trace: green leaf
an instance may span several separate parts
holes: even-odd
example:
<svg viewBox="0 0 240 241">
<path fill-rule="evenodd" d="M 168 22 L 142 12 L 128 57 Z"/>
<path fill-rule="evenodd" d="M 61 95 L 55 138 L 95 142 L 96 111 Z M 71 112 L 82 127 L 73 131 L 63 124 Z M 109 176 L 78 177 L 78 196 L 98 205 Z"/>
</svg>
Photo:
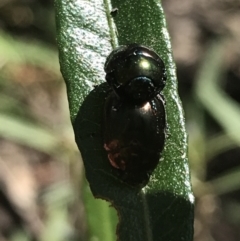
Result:
<svg viewBox="0 0 240 241">
<path fill-rule="evenodd" d="M 225 41 L 221 40 L 219 41 L 215 41 L 210 47 L 208 51 L 204 61 L 200 69 L 197 79 L 197 83 L 195 89 L 196 96 L 201 103 L 224 129 L 230 138 L 240 145 L 240 137 L 238 131 L 235 131 L 240 129 L 240 108 L 239 104 L 230 98 L 220 87 L 219 83 L 223 78 L 225 74 L 224 57 L 224 47 Z"/>
<path fill-rule="evenodd" d="M 19 118 L 9 115 L 3 114 L 5 113 L 0 113 L 0 136 L 13 141 L 29 147 L 36 148 L 34 149 L 50 154 L 54 154 L 57 149 L 59 153 L 59 148 L 63 148 L 63 145 L 61 145 L 60 140 L 61 138 L 48 129 L 30 122 L 27 122 Z M 39 138 L 34 138 L 35 135 Z"/>
<path fill-rule="evenodd" d="M 187 155 L 187 138 L 183 113 L 181 103 L 178 96 L 175 66 L 172 57 L 171 46 L 162 9 L 160 2 L 154 0 L 134 1 L 136 0 L 123 1 L 101 2 L 96 0 L 86 1 L 78 1 L 56 0 L 57 35 L 59 50 L 61 70 L 67 85 L 68 96 L 71 116 L 77 143 L 82 155 L 89 184 L 94 196 L 111 202 L 118 213 L 120 220 L 117 230 L 118 240 L 125 241 L 158 241 L 191 241 L 193 234 L 193 203 L 194 199 L 191 189 L 190 178 Z M 134 42 L 145 45 L 155 50 L 162 58 L 166 66 L 168 78 L 166 87 L 163 92 L 166 102 L 166 107 L 168 134 L 162 157 L 147 186 L 141 189 L 129 186 L 118 179 L 108 161 L 107 156 L 103 148 L 102 123 L 103 106 L 107 95 L 108 86 L 104 81 L 104 73 L 103 68 L 106 57 L 117 44 L 123 45 Z M 119 8 L 116 17 L 111 17 L 110 11 L 115 7 Z M 98 228 L 102 228 L 101 221 Z M 94 89 L 94 85 L 100 85 Z M 101 240 L 107 239 L 97 237 Z"/>
<path fill-rule="evenodd" d="M 36 66 L 43 67 L 50 70 L 55 74 L 59 75 L 59 70 L 57 64 L 57 52 L 42 43 L 38 42 L 28 42 L 13 38 L 9 35 L 2 31 L 0 31 L 0 61 L 1 63 L 0 68 L 4 64 L 11 64 L 15 63 L 17 64 L 30 63 Z"/>
<path fill-rule="evenodd" d="M 82 191 L 84 196 L 85 208 L 86 212 L 88 215 L 88 221 L 90 225 L 89 230 L 90 230 L 89 235 L 89 240 L 96 240 L 97 236 L 98 240 L 111 241 L 116 240 L 116 233 L 115 231 L 117 223 L 117 216 L 113 209 L 109 207 L 109 203 L 106 202 L 102 200 L 96 199 L 94 198 L 88 184 L 84 182 L 84 188 Z"/>
<path fill-rule="evenodd" d="M 71 186 L 69 182 L 61 182 L 52 185 L 45 190 L 42 196 L 42 200 L 46 209 L 47 218 L 45 219 L 46 225 L 43 230 L 41 236 L 41 241 L 60 241 L 71 240 L 74 233 L 73 226 L 72 228 L 70 222 L 68 212 L 69 214 L 69 205 L 71 205 L 74 200 L 74 193 Z"/>
<path fill-rule="evenodd" d="M 239 190 L 240 186 L 239 178 L 240 174 L 240 168 L 235 168 L 231 170 L 212 180 L 207 182 L 206 185 L 206 186 L 210 186 L 214 189 L 214 193 L 217 195 L 222 195 L 233 192 Z"/>
</svg>

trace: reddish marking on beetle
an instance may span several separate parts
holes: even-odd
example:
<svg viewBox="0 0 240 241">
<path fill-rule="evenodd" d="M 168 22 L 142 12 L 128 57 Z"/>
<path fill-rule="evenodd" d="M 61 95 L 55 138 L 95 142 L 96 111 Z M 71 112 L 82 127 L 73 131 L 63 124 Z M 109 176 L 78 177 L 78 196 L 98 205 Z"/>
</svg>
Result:
<svg viewBox="0 0 240 241">
<path fill-rule="evenodd" d="M 114 140 L 107 144 L 105 142 L 104 147 L 104 148 L 108 153 L 108 158 L 110 163 L 114 168 L 124 170 L 126 169 L 126 162 L 122 159 L 121 154 L 121 148 L 118 140 Z"/>
<path fill-rule="evenodd" d="M 126 164 L 124 160 L 119 160 L 119 158 L 121 158 L 119 153 L 115 154 L 108 154 L 108 158 L 110 162 L 111 165 L 117 169 L 125 170 L 126 168 Z"/>
</svg>

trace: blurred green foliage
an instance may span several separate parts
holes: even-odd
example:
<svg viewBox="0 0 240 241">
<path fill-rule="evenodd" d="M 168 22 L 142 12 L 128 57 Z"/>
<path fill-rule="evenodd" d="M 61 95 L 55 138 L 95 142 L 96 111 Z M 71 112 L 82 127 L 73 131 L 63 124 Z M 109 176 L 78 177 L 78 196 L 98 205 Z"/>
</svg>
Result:
<svg viewBox="0 0 240 241">
<path fill-rule="evenodd" d="M 0 140 L 9 140 L 22 146 L 29 147 L 39 152 L 57 158 L 72 175 L 71 179 L 45 189 L 40 199 L 44 203 L 45 215 L 43 219 L 44 223 L 41 240 L 59 241 L 64 240 L 80 240 L 84 235 L 79 233 L 79 229 L 74 227 L 69 214 L 69 206 L 73 206 L 74 200 L 79 200 L 83 189 L 85 201 L 90 208 L 94 208 L 95 216 L 90 213 L 89 219 L 93 219 L 96 224 L 101 221 L 96 216 L 103 216 L 108 215 L 108 205 L 103 202 L 97 206 L 85 183 L 82 189 L 81 182 L 81 169 L 76 162 L 79 162 L 70 123 L 65 91 L 59 68 L 57 48 L 53 47 L 55 35 L 55 29 L 53 5 L 46 4 L 45 1 L 34 1 L 32 6 L 27 5 L 27 1 L 3 1 L 0 5 L 0 20 L 1 24 L 0 39 Z M 202 66 L 196 79 L 192 81 L 193 91 L 189 89 L 182 93 L 186 116 L 187 126 L 189 137 L 189 156 L 192 172 L 192 179 L 194 191 L 198 201 L 208 195 L 219 197 L 225 196 L 225 206 L 221 208 L 226 217 L 233 226 L 239 227 L 240 223 L 239 213 L 240 207 L 240 200 L 230 195 L 240 190 L 240 163 L 214 177 L 207 178 L 208 167 L 211 160 L 228 151 L 239 147 L 239 104 L 231 99 L 223 90 L 224 83 L 229 66 L 225 65 L 224 58 L 226 53 L 225 46 L 227 40 L 215 41 L 206 49 L 207 55 L 201 60 Z M 36 81 L 36 73 L 47 73 L 47 81 L 44 85 L 63 107 L 60 116 L 47 112 L 46 118 L 35 112 L 35 107 L 41 104 L 41 98 L 36 100 L 36 104 L 32 106 L 34 98 L 27 101 L 27 95 L 34 90 L 29 88 L 32 84 L 29 80 L 31 76 L 27 77 L 33 70 L 34 74 L 32 80 Z M 11 9 L 17 9 L 16 4 L 19 10 L 26 9 L 35 20 L 27 25 L 10 23 Z M 27 231 L 18 226 L 10 235 L 9 240 L 28 241 L 30 237 Z M 106 228 L 102 231 L 109 230 L 109 241 L 114 235 L 114 229 L 116 221 L 114 216 L 112 223 L 106 223 Z M 77 214 L 78 206 L 70 212 Z M 231 156 L 227 159 L 231 162 L 236 156 Z M 216 164 L 222 166 L 221 157 Z M 184 83 L 179 79 L 180 87 Z M 79 223 L 84 226 L 82 218 Z M 53 119 L 47 118 L 53 114 Z M 41 111 L 45 112 L 44 105 Z"/>
<path fill-rule="evenodd" d="M 60 162 L 67 172 L 76 169 L 79 161 L 78 152 L 74 143 L 74 138 L 70 123 L 66 98 L 65 90 L 59 69 L 58 56 L 57 50 L 47 41 L 28 36 L 24 37 L 18 36 L 10 31 L 2 29 L 0 33 L 0 137 L 1 143 L 5 140 L 10 141 L 29 150 L 35 150 L 36 155 L 45 155 L 49 159 L 55 159 Z M 44 207 L 45 218 L 42 219 L 43 225 L 41 233 L 37 238 L 42 241 L 52 240 L 53 241 L 80 239 L 85 234 L 77 234 L 70 219 L 69 207 L 74 205 L 79 196 L 79 192 L 74 185 L 74 180 L 78 188 L 81 175 L 81 167 L 77 172 L 70 178 L 51 184 L 46 188 L 40 188 L 37 195 L 40 197 L 36 201 L 41 203 L 40 207 Z M 30 228 L 24 222 L 24 216 L 29 214 L 19 212 L 24 226 L 10 227 L 10 232 L 6 238 L 10 240 L 32 240 L 32 236 Z M 1 19 L 2 23 L 9 23 L 7 17 L 4 22 L 4 16 L 1 10 L 11 11 L 11 9 L 20 10 L 16 13 L 19 17 L 22 10 L 30 9 L 24 2 L 20 3 L 11 3 L 6 0 L 6 4 L 0 5 L 0 14 L 3 18 Z M 55 27 L 54 18 L 48 20 L 46 26 L 41 25 L 41 28 L 45 29 L 50 26 L 49 33 L 54 34 Z M 53 99 L 50 103 L 57 108 L 49 107 L 48 97 L 49 92 Z M 50 9 L 41 8 L 45 12 L 50 11 L 53 17 L 54 17 L 53 5 Z M 11 197 L 7 196 L 9 202 L 12 203 Z M 2 234 L 3 230 L 0 226 L 0 237 Z M 33 165 L 35 161 L 33 159 L 30 165 Z M 43 105 L 48 103 L 48 107 Z M 1 182 L 6 182 L 2 178 Z M 16 213 L 20 211 L 15 209 Z M 53 108 L 53 112 L 49 111 Z M 16 197 L 19 193 L 15 193 Z"/>
</svg>

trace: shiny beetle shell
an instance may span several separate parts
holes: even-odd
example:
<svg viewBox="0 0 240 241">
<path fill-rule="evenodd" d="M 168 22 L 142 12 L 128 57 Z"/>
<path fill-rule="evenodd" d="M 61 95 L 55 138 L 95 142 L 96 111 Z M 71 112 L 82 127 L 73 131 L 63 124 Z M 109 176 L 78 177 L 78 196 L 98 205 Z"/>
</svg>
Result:
<svg viewBox="0 0 240 241">
<path fill-rule="evenodd" d="M 166 76 L 164 64 L 160 57 L 152 50 L 141 45 L 132 44 L 127 46 L 121 46 L 112 52 L 107 59 L 105 66 L 106 75 L 106 79 L 112 90 L 106 99 L 104 110 L 104 147 L 107 152 L 108 158 L 111 165 L 123 181 L 131 185 L 145 185 L 148 181 L 151 174 L 159 162 L 161 153 L 164 147 L 166 122 L 165 111 L 165 105 L 163 97 L 159 92 L 165 87 Z"/>
<path fill-rule="evenodd" d="M 121 46 L 112 51 L 112 53 L 108 57 L 105 64 L 106 80 L 115 92 L 120 98 L 136 104 L 140 104 L 153 98 L 164 88 L 166 80 L 166 73 L 163 61 L 154 51 L 141 45 L 133 44 L 125 46 Z"/>
</svg>

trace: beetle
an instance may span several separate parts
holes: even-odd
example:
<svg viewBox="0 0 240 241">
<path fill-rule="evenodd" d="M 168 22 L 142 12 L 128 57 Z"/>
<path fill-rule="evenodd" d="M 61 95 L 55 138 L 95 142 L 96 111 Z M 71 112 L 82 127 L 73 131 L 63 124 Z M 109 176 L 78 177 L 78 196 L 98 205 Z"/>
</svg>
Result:
<svg viewBox="0 0 240 241">
<path fill-rule="evenodd" d="M 107 152 L 109 162 L 123 181 L 131 185 L 146 185 L 151 174 L 159 162 L 161 153 L 164 147 L 166 123 L 165 102 L 162 94 L 160 93 L 164 88 L 166 81 L 166 72 L 164 64 L 159 55 L 152 50 L 142 45 L 136 44 L 128 44 L 130 45 L 121 46 L 112 51 L 106 60 L 104 68 L 106 75 L 106 80 L 109 85 L 111 90 L 105 101 L 103 124 L 104 148 Z"/>
</svg>

